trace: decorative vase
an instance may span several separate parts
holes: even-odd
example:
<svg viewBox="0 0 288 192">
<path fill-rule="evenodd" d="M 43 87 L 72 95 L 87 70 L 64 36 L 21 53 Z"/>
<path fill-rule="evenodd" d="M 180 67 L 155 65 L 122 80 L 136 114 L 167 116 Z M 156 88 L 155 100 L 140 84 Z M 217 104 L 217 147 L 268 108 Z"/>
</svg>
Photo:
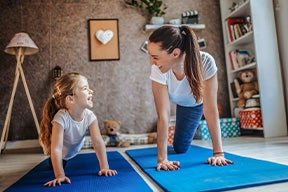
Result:
<svg viewBox="0 0 288 192">
<path fill-rule="evenodd" d="M 160 25 L 164 24 L 164 17 L 160 17 L 154 16 L 151 18 L 151 24 L 156 25 Z"/>
</svg>

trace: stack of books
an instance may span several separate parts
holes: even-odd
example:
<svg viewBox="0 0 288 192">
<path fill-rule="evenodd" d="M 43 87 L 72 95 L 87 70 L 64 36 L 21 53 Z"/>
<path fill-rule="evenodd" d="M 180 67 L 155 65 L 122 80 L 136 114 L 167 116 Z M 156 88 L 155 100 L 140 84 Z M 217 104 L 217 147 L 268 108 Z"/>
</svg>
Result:
<svg viewBox="0 0 288 192">
<path fill-rule="evenodd" d="M 230 17 L 232 18 L 228 18 L 226 21 L 227 34 L 229 34 L 229 36 L 228 38 L 230 43 L 243 36 L 248 33 L 252 31 L 252 27 L 251 18 L 249 17 Z"/>
</svg>

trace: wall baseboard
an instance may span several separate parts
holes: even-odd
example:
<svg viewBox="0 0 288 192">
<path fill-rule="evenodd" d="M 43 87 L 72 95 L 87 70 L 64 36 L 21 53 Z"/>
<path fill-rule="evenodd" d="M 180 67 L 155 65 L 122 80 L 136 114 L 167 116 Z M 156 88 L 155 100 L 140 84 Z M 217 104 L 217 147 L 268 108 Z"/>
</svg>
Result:
<svg viewBox="0 0 288 192">
<path fill-rule="evenodd" d="M 38 140 L 36 139 L 32 140 L 26 140 L 12 141 L 8 141 L 6 145 L 6 149 L 8 150 L 13 149 L 19 149 L 36 148 L 41 147 Z"/>
</svg>

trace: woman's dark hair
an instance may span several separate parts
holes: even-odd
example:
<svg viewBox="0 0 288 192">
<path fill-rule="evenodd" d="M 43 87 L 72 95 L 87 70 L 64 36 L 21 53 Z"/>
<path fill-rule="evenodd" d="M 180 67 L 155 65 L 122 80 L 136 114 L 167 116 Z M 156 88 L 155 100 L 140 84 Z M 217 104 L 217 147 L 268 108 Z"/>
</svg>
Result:
<svg viewBox="0 0 288 192">
<path fill-rule="evenodd" d="M 200 54 L 199 46 L 197 41 L 197 37 L 193 31 L 193 30 L 186 26 L 177 27 L 173 26 L 162 26 L 153 32 L 149 37 L 149 41 L 153 43 L 160 43 L 161 49 L 167 51 L 169 54 L 172 53 L 175 48 L 179 48 L 181 50 L 181 54 L 185 53 L 186 55 L 184 63 L 184 71 L 196 101 L 198 103 L 200 102 L 203 94 L 203 85 L 202 64 L 202 60 Z"/>
</svg>

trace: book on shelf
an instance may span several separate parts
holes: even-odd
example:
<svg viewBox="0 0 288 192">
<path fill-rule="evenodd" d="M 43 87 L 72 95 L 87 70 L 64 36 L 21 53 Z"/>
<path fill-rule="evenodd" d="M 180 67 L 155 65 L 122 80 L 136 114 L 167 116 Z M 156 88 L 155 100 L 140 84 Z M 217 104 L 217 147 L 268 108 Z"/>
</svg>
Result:
<svg viewBox="0 0 288 192">
<path fill-rule="evenodd" d="M 236 50 L 236 59 L 239 67 L 243 67 L 244 65 L 249 64 L 247 63 L 250 56 L 249 52 L 246 50 Z"/>
<path fill-rule="evenodd" d="M 240 91 L 241 87 L 240 89 L 240 84 L 241 86 L 242 82 L 239 78 L 235 78 L 233 81 L 233 82 L 230 83 L 231 90 L 233 98 L 238 98 L 238 91 Z"/>
<path fill-rule="evenodd" d="M 231 66 L 231 70 L 235 70 L 253 62 L 255 62 L 255 56 L 250 52 L 252 51 L 246 50 L 236 49 L 228 52 L 230 62 Z"/>
<path fill-rule="evenodd" d="M 251 17 L 231 17 L 226 20 L 226 26 L 228 37 L 229 35 L 228 39 L 230 43 L 234 41 L 252 30 L 252 25 L 249 18 Z"/>
<path fill-rule="evenodd" d="M 234 81 L 230 83 L 231 90 L 233 98 L 238 98 L 238 95 L 236 89 L 235 82 Z"/>
<path fill-rule="evenodd" d="M 236 50 L 231 50 L 230 52 L 229 50 L 229 54 L 228 52 L 231 66 L 231 70 L 234 70 L 239 68 L 239 67 L 236 60 Z"/>
<path fill-rule="evenodd" d="M 235 33 L 234 26 L 235 24 L 244 23 L 244 21 L 245 21 L 243 17 L 236 17 L 234 18 L 228 18 L 226 21 L 227 34 L 229 35 L 229 42 L 231 42 L 235 40 Z"/>
</svg>

